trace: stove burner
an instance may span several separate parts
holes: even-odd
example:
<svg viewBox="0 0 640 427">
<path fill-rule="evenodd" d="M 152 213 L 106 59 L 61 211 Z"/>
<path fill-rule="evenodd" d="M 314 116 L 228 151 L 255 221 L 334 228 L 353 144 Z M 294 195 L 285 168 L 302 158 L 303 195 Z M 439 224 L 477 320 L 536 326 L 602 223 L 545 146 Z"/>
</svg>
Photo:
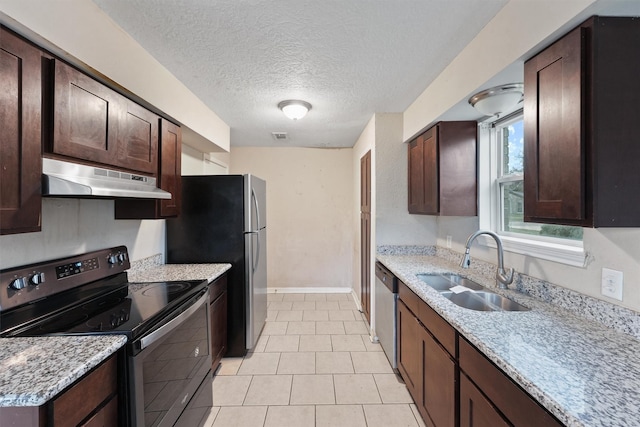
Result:
<svg viewBox="0 0 640 427">
<path fill-rule="evenodd" d="M 147 285 L 146 289 L 142 291 L 142 295 L 154 297 L 162 295 L 169 295 L 179 293 L 191 287 L 191 283 L 181 282 L 169 282 L 167 283 L 152 283 Z"/>
</svg>

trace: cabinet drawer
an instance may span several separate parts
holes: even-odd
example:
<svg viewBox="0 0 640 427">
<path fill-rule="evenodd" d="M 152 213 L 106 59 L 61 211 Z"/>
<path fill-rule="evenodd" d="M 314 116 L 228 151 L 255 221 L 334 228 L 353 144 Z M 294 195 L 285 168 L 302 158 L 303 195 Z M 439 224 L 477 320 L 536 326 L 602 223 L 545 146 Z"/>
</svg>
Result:
<svg viewBox="0 0 640 427">
<path fill-rule="evenodd" d="M 427 304 L 420 300 L 420 311 L 418 316 L 420 320 L 426 327 L 429 331 L 447 351 L 451 356 L 456 357 L 456 344 L 457 342 L 455 329 L 445 320 L 438 314 Z"/>
<path fill-rule="evenodd" d="M 226 273 L 221 276 L 215 280 L 209 285 L 210 293 L 210 301 L 213 303 L 223 292 L 227 291 L 227 275 Z"/>
<path fill-rule="evenodd" d="M 51 407 L 53 423 L 56 427 L 71 426 L 76 426 L 93 411 L 117 391 L 117 358 L 113 356 L 53 401 Z"/>
<path fill-rule="evenodd" d="M 411 289 L 400 280 L 397 280 L 398 284 L 398 296 L 401 301 L 406 305 L 408 309 L 412 311 L 414 315 L 418 316 L 420 309 L 420 305 L 424 303 Z"/>
<path fill-rule="evenodd" d="M 505 416 L 514 426 L 542 426 L 549 427 L 562 425 L 550 414 L 517 385 L 513 382 L 502 372 L 469 343 L 463 339 L 459 340 L 459 363 L 460 367 L 487 397 Z"/>
</svg>

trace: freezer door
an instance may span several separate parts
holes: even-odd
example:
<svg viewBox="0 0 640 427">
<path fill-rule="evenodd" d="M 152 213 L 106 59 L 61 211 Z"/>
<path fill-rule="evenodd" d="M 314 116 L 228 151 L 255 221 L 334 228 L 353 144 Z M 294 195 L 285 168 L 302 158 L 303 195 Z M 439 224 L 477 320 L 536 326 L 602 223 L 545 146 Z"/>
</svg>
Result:
<svg viewBox="0 0 640 427">
<path fill-rule="evenodd" d="M 266 219 L 266 182 L 261 179 L 249 174 L 250 175 L 244 175 L 244 185 L 245 189 L 244 193 L 245 201 L 245 232 L 256 231 L 260 229 L 265 228 L 267 224 Z"/>
</svg>

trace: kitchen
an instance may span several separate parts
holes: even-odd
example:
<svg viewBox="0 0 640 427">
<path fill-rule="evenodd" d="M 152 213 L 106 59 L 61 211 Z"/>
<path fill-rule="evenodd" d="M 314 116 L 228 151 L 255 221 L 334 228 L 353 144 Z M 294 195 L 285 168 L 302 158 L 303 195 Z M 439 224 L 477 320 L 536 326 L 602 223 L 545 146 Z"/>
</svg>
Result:
<svg viewBox="0 0 640 427">
<path fill-rule="evenodd" d="M 231 147 L 231 156 L 212 161 L 228 165 L 231 173 L 251 172 L 266 179 L 270 189 L 281 189 L 282 194 L 269 194 L 270 241 L 270 287 L 301 287 L 354 289 L 357 297 L 359 280 L 359 234 L 359 158 L 373 147 L 375 211 L 374 245 L 419 245 L 447 247 L 447 236 L 451 236 L 451 248 L 462 254 L 466 238 L 479 227 L 478 218 L 417 216 L 407 214 L 404 192 L 397 189 L 406 187 L 406 141 L 430 123 L 446 119 L 447 111 L 530 50 L 539 50 L 591 15 L 612 4 L 605 2 L 591 3 L 584 1 L 553 5 L 557 12 L 550 18 L 539 4 L 530 6 L 510 1 L 481 34 L 484 38 L 474 40 L 404 113 L 375 114 L 352 148 L 333 150 L 282 148 Z M 164 253 L 164 226 L 162 221 L 113 220 L 111 202 L 98 200 L 44 199 L 42 232 L 3 236 L 0 241 L 1 268 L 122 244 L 128 247 L 133 261 Z M 520 272 L 600 299 L 601 268 L 610 268 L 624 272 L 624 294 L 621 306 L 637 311 L 640 307 L 640 296 L 635 282 L 640 272 L 636 228 L 585 228 L 584 245 L 589 261 L 585 268 L 571 267 L 537 258 L 506 253 L 506 265 Z M 93 10 L 82 3 L 53 10 L 25 11 L 4 1 L 1 8 L 23 24 L 99 69 L 101 61 L 75 45 L 74 39 L 91 39 L 98 24 L 89 20 Z M 56 36 L 55 31 L 38 22 L 41 16 L 80 16 L 76 22 L 86 21 L 87 37 L 78 37 L 83 28 L 74 28 L 75 34 Z M 191 124 L 224 150 L 228 150 L 229 131 L 209 114 L 203 120 L 207 125 Z M 190 146 L 183 151 L 183 173 L 190 167 L 217 173 L 218 164 L 202 161 L 203 155 Z M 498 34 L 514 34 L 515 24 L 536 27 L 516 32 L 523 38 L 509 38 L 518 45 L 502 51 L 486 47 L 499 45 Z M 294 203 L 301 216 L 317 218 L 322 227 L 295 233 L 305 225 L 285 207 Z M 471 256 L 495 263 L 494 251 L 474 246 Z M 128 82 L 127 77 L 120 77 L 121 70 L 101 70 L 117 81 Z M 165 105 L 143 92 L 131 89 L 163 110 Z M 287 265 L 287 271 L 273 267 L 278 265 Z M 482 53 L 483 61 L 477 61 L 479 49 Z M 291 188 L 290 182 L 298 182 L 297 188 Z M 436 96 L 439 103 L 428 102 Z M 304 187 L 306 192 L 294 191 Z M 180 116 L 167 108 L 168 113 Z"/>
</svg>

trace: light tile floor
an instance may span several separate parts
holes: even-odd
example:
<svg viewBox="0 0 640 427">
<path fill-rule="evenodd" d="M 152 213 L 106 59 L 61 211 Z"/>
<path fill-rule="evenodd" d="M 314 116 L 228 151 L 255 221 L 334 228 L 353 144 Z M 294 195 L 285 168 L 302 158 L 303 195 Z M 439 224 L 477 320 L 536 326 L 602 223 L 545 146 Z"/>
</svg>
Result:
<svg viewBox="0 0 640 427">
<path fill-rule="evenodd" d="M 267 322 L 255 349 L 243 358 L 225 358 L 213 382 L 213 405 L 204 425 L 211 427 L 326 427 L 330 426 L 351 427 L 420 427 L 424 425 L 403 381 L 394 373 L 379 344 L 370 343 L 367 324 L 355 304 L 350 294 L 268 294 L 269 301 Z"/>
</svg>

